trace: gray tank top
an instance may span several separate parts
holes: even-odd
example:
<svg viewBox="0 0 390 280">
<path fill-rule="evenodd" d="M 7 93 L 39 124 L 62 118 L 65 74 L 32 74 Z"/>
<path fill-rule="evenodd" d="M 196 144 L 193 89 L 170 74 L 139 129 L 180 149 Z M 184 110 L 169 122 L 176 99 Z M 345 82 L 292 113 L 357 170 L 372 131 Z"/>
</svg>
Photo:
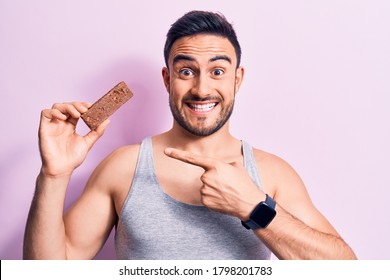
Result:
<svg viewBox="0 0 390 280">
<path fill-rule="evenodd" d="M 203 206 L 196 206 L 183 203 L 164 193 L 157 180 L 154 168 L 152 142 L 150 137 L 142 140 L 133 182 L 120 214 L 115 236 L 116 255 L 118 259 L 169 259 L 266 259 L 270 259 L 270 251 L 253 232 L 244 228 L 238 218 L 212 211 Z M 245 167 L 256 184 L 262 189 L 258 174 L 252 148 L 243 140 L 242 145 Z"/>
</svg>

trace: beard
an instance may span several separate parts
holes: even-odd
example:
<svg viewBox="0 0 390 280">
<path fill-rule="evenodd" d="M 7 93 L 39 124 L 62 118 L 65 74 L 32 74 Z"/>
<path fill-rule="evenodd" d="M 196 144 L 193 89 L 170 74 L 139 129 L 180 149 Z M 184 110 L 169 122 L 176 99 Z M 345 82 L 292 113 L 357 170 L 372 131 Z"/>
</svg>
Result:
<svg viewBox="0 0 390 280">
<path fill-rule="evenodd" d="M 197 125 L 192 125 L 188 120 L 183 112 L 181 112 L 171 97 L 173 95 L 169 94 L 169 104 L 173 117 L 178 124 L 188 132 L 194 135 L 203 137 L 211 135 L 219 130 L 229 119 L 233 111 L 234 105 L 234 100 L 226 106 L 222 108 L 217 118 L 214 123 L 209 125 L 205 125 L 206 119 L 208 117 L 202 116 L 197 117 Z M 221 98 L 216 98 L 208 97 L 203 99 L 194 97 L 188 97 L 190 98 L 183 99 L 183 103 L 194 101 L 217 101 L 218 105 L 222 106 Z"/>
</svg>

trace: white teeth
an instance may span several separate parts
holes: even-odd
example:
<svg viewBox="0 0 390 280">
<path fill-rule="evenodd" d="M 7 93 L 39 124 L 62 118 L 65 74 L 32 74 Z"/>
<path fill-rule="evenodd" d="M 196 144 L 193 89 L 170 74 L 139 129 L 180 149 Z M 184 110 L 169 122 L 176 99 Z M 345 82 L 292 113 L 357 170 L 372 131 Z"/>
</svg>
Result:
<svg viewBox="0 0 390 280">
<path fill-rule="evenodd" d="M 208 111 L 215 107 L 217 103 L 209 103 L 205 104 L 189 104 L 190 108 L 195 111 L 200 112 Z"/>
</svg>

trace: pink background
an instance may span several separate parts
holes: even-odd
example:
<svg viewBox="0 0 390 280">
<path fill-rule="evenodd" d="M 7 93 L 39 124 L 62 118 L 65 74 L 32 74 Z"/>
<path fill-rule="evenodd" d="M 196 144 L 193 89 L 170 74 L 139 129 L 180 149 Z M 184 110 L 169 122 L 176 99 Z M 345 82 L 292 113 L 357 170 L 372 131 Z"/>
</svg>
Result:
<svg viewBox="0 0 390 280">
<path fill-rule="evenodd" d="M 22 255 L 22 242 L 26 218 L 34 189 L 34 182 L 40 166 L 37 138 L 37 133 L 40 111 L 56 102 L 71 101 L 94 101 L 120 80 L 125 80 L 136 96 L 111 118 L 112 122 L 107 132 L 90 153 L 85 163 L 75 172 L 69 188 L 67 206 L 76 199 L 91 172 L 102 158 L 119 146 L 138 142 L 146 136 L 158 133 L 170 128 L 172 121 L 161 77 L 163 62 L 162 52 L 165 35 L 171 23 L 186 12 L 193 9 L 220 11 L 235 25 L 243 50 L 243 63 L 246 67 L 246 76 L 237 100 L 231 123 L 231 132 L 255 146 L 276 154 L 288 161 L 298 172 L 305 182 L 315 204 L 328 218 L 361 259 L 390 259 L 390 205 L 389 201 L 390 189 L 390 108 L 390 5 L 388 1 L 241 1 L 193 1 L 189 3 L 185 1 L 101 1 L 1 0 L 0 5 L 0 82 L 2 131 L 0 141 L 0 259 L 20 259 Z M 97 258 L 102 259 L 114 258 L 112 237 Z M 86 132 L 86 126 L 80 122 L 80 133 Z"/>
</svg>

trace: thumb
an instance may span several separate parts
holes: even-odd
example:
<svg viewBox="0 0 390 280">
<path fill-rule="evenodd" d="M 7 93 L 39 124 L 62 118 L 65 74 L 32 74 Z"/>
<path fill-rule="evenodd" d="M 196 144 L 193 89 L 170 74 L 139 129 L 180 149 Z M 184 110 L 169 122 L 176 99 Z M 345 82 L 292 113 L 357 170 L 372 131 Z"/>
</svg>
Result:
<svg viewBox="0 0 390 280">
<path fill-rule="evenodd" d="M 100 125 L 95 129 L 97 130 L 92 130 L 83 137 L 89 150 L 92 148 L 92 147 L 100 137 L 104 134 L 105 130 L 110 122 L 111 121 L 107 119 Z"/>
</svg>

